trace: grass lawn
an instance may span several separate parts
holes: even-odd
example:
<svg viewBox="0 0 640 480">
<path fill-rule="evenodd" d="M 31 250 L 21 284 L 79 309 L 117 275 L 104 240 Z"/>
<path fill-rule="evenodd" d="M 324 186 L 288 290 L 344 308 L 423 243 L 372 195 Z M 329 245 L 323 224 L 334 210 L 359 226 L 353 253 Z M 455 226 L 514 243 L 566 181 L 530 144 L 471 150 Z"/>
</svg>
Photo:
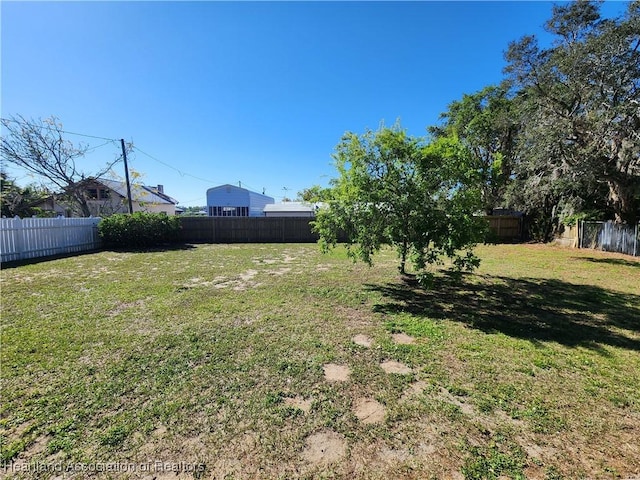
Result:
<svg viewBox="0 0 640 480">
<path fill-rule="evenodd" d="M 69 468 L 65 478 L 361 478 L 365 479 L 640 478 L 640 261 L 619 255 L 533 245 L 482 246 L 477 250 L 483 261 L 479 270 L 456 286 L 444 277 L 428 292 L 397 276 L 395 252 L 383 251 L 372 268 L 349 261 L 341 248 L 324 256 L 315 245 L 200 245 L 179 250 L 138 253 L 108 251 L 1 270 L 2 315 L 0 436 L 2 441 L 0 478 L 62 478 L 61 469 Z"/>
</svg>

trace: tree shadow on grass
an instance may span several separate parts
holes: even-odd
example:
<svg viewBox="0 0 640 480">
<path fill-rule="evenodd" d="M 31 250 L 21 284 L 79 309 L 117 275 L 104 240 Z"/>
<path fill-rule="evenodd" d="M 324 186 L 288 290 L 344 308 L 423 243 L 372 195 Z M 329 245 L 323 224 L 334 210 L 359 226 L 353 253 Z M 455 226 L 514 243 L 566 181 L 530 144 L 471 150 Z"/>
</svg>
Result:
<svg viewBox="0 0 640 480">
<path fill-rule="evenodd" d="M 618 266 L 624 266 L 631 267 L 640 268 L 640 260 L 629 260 L 617 258 L 605 258 L 583 257 L 571 257 L 575 260 L 579 260 L 588 261 L 594 263 L 600 263 L 613 265 Z"/>
<path fill-rule="evenodd" d="M 470 327 L 489 333 L 501 333 L 517 338 L 525 339 L 535 343 L 556 342 L 569 347 L 585 347 L 601 351 L 605 345 L 640 351 L 640 295 L 625 294 L 589 285 L 576 285 L 558 280 L 525 278 L 519 279 L 496 276 L 467 275 L 457 282 L 448 277 L 440 278 L 430 290 L 421 289 L 414 281 L 405 278 L 403 282 L 380 285 L 367 285 L 368 290 L 380 292 L 386 300 L 374 306 L 375 311 L 387 314 L 405 312 L 420 316 L 461 322 Z"/>
</svg>

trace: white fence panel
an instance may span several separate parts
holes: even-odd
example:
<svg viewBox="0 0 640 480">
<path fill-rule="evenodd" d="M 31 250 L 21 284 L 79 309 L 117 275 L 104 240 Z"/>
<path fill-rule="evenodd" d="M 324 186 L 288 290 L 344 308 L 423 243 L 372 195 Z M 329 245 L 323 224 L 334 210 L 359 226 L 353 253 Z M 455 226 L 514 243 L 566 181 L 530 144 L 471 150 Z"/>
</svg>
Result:
<svg viewBox="0 0 640 480">
<path fill-rule="evenodd" d="M 0 219 L 0 256 L 2 262 L 19 260 L 85 251 L 99 248 L 101 244 L 97 228 L 100 218 L 29 218 L 21 219 L 17 217 L 12 219 Z"/>
</svg>

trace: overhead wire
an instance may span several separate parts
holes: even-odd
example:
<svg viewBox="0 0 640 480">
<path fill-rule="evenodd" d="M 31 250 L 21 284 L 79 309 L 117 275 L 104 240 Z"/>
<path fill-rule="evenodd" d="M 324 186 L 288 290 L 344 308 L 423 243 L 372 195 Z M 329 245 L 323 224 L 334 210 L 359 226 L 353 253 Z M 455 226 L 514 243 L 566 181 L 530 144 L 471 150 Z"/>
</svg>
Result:
<svg viewBox="0 0 640 480">
<path fill-rule="evenodd" d="M 163 161 L 152 155 L 142 150 L 137 146 L 133 145 L 133 150 L 138 152 L 155 161 L 179 173 L 183 177 L 188 177 L 192 178 L 211 184 L 220 184 L 221 182 L 203 178 L 189 173 L 182 170 L 168 163 Z M 238 181 L 242 187 L 246 187 L 253 191 L 259 191 L 241 180 L 240 180 Z"/>
<path fill-rule="evenodd" d="M 139 148 L 133 144 L 133 150 L 138 152 L 155 161 L 179 173 L 183 177 L 189 177 L 208 183 L 213 184 L 218 183 L 211 180 L 196 176 L 183 171 L 143 151 Z"/>
<path fill-rule="evenodd" d="M 184 171 L 168 163 L 163 161 L 152 155 L 140 149 L 140 148 L 132 144 L 132 149 L 164 166 L 173 170 L 180 174 L 183 177 L 188 177 L 211 184 L 220 183 L 215 181 L 197 176 Z M 97 135 L 93 135 L 75 132 L 67 130 L 55 128 L 43 124 L 42 127 L 50 131 L 55 131 L 66 134 L 95 139 L 103 140 L 106 142 L 94 147 L 90 147 L 87 151 L 93 151 L 111 143 L 115 143 L 119 141 L 118 139 L 110 138 Z M 1 122 L 23 123 L 15 119 L 10 119 L 0 118 Z M 254 191 L 259 191 L 251 186 L 240 180 L 239 183 Z M 121 154 L 120 157 L 116 162 L 123 158 Z"/>
<path fill-rule="evenodd" d="M 119 141 L 116 139 L 99 136 L 79 133 L 61 129 L 53 128 L 50 126 L 43 125 L 43 128 L 50 130 L 54 130 L 59 132 L 88 138 L 92 138 L 96 139 L 105 140 L 109 142 L 115 142 Z M 10 122 L 19 124 L 23 122 L 21 122 L 15 119 L 9 119 L 1 118 L 0 120 L 3 122 Z"/>
<path fill-rule="evenodd" d="M 114 142 L 114 140 L 108 140 L 108 141 L 97 146 L 88 148 L 87 151 L 88 152 L 92 152 L 106 145 L 115 143 Z"/>
</svg>

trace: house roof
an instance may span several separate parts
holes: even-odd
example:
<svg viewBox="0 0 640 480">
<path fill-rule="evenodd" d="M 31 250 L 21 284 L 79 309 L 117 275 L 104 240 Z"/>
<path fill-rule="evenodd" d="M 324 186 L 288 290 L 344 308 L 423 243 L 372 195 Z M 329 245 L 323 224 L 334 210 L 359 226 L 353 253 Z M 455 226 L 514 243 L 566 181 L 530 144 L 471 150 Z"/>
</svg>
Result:
<svg viewBox="0 0 640 480">
<path fill-rule="evenodd" d="M 138 184 L 131 184 L 131 194 L 134 201 L 146 203 L 161 204 L 177 204 L 178 201 L 167 195 L 158 191 L 157 188 Z M 125 182 L 100 178 L 102 179 L 93 179 L 97 182 L 115 192 L 123 198 L 127 198 L 127 188 Z"/>
<path fill-rule="evenodd" d="M 245 188 L 229 184 L 217 185 L 219 186 L 212 187 L 207 190 L 207 195 L 212 192 L 219 190 L 233 191 L 246 192 L 250 194 L 259 196 L 272 201 L 275 199 L 263 193 L 256 192 Z"/>
</svg>

